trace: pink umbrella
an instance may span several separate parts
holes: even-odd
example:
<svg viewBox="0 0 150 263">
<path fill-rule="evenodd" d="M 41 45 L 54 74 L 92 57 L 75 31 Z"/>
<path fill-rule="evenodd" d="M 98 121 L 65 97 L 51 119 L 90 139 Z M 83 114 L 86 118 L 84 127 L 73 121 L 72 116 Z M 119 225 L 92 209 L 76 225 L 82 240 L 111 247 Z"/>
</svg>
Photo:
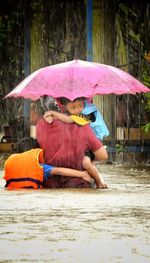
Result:
<svg viewBox="0 0 150 263">
<path fill-rule="evenodd" d="M 34 100 L 39 99 L 40 97 L 45 95 L 52 96 L 55 98 L 62 97 L 66 97 L 71 100 L 73 100 L 78 97 L 82 97 L 83 96 L 87 98 L 97 95 L 111 94 L 112 93 L 121 95 L 122 94 L 134 94 L 142 92 L 149 92 L 150 89 L 145 86 L 139 81 L 135 78 L 129 74 L 113 66 L 91 62 L 79 60 L 71 60 L 73 61 L 66 62 L 45 67 L 38 70 L 33 73 L 26 78 L 4 98 L 13 97 L 17 98 L 22 97 Z"/>
</svg>

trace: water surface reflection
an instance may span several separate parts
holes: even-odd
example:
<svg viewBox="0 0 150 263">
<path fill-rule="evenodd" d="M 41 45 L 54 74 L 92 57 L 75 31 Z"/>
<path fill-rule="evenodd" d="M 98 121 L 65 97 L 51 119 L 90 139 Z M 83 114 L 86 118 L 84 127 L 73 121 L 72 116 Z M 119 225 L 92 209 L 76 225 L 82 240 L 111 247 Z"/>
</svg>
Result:
<svg viewBox="0 0 150 263">
<path fill-rule="evenodd" d="M 149 223 L 150 215 L 150 172 L 149 167 L 141 168 L 136 168 L 124 167 L 113 165 L 104 165 L 99 168 L 110 188 L 102 190 L 88 189 L 80 189 L 44 190 L 34 191 L 30 190 L 14 191 L 8 191 L 3 188 L 4 182 L 1 178 L 0 183 L 1 198 L 0 207 L 0 262 L 36 262 L 75 263 L 79 262 L 106 263 L 146 263 L 150 262 L 150 243 L 149 239 L 150 233 Z"/>
</svg>

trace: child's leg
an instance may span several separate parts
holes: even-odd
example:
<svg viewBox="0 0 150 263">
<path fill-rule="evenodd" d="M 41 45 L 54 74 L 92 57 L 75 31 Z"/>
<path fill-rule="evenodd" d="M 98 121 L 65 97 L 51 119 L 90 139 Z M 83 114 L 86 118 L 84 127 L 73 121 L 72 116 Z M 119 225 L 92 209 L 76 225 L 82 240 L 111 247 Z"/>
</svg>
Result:
<svg viewBox="0 0 150 263">
<path fill-rule="evenodd" d="M 97 186 L 97 188 L 107 188 L 107 186 L 104 182 L 97 169 L 95 165 L 93 165 L 93 164 L 88 156 L 86 156 L 83 158 L 82 165 L 83 167 L 94 180 Z"/>
</svg>

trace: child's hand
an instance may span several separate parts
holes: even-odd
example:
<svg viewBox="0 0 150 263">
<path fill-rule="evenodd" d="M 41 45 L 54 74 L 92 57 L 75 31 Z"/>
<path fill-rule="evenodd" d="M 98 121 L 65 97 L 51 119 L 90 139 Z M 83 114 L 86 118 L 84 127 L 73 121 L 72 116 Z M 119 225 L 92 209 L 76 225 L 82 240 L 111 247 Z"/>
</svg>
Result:
<svg viewBox="0 0 150 263">
<path fill-rule="evenodd" d="M 46 111 L 43 116 L 44 118 L 45 120 L 45 118 L 53 115 L 53 112 L 51 111 Z"/>
<path fill-rule="evenodd" d="M 50 112 L 49 110 L 47 113 L 46 111 L 44 115 L 43 116 L 44 120 L 49 123 L 52 123 L 53 121 L 53 117 L 51 113 Z"/>
</svg>

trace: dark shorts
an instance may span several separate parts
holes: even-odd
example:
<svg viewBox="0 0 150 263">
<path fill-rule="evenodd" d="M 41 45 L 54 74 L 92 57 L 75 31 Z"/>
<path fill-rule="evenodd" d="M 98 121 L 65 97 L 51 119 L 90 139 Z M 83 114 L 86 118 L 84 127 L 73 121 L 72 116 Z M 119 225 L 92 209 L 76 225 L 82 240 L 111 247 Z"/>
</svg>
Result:
<svg viewBox="0 0 150 263">
<path fill-rule="evenodd" d="M 54 188 L 52 189 L 57 188 L 91 188 L 91 184 L 90 183 L 86 181 L 81 178 L 75 177 L 69 177 L 57 175 L 53 176 L 52 176 L 48 179 L 44 181 L 43 186 L 45 188 Z"/>
<path fill-rule="evenodd" d="M 87 151 L 84 153 L 86 154 L 84 155 L 89 157 L 91 161 L 94 161 L 95 160 L 95 156 L 93 152 L 91 151 Z"/>
</svg>

